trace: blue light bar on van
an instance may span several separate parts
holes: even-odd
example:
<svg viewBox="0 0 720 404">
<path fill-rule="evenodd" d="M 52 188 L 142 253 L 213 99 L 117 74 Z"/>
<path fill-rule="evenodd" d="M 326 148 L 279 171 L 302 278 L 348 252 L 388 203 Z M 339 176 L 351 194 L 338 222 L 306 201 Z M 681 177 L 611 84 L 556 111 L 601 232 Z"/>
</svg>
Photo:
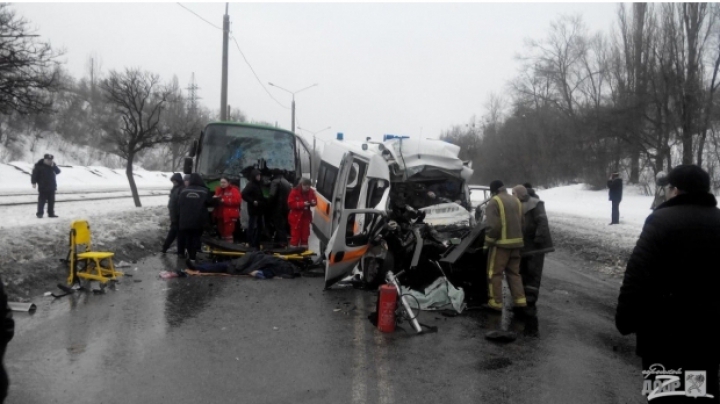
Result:
<svg viewBox="0 0 720 404">
<path fill-rule="evenodd" d="M 344 137 L 344 134 L 342 132 L 338 132 L 336 138 L 337 140 L 342 141 Z"/>
<path fill-rule="evenodd" d="M 388 134 L 384 134 L 383 137 L 383 142 L 388 140 L 391 139 L 407 139 L 410 137 L 408 136 L 403 136 Z"/>
</svg>

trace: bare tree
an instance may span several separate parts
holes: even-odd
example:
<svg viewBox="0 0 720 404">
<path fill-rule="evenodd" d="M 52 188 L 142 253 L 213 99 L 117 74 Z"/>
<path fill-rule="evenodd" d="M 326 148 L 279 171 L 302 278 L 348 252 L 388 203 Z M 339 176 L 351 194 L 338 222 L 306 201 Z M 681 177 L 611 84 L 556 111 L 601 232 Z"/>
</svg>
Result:
<svg viewBox="0 0 720 404">
<path fill-rule="evenodd" d="M 54 91 L 57 85 L 59 73 L 58 68 L 59 64 L 56 60 L 58 55 L 52 51 L 50 44 L 37 41 L 29 29 L 27 21 L 19 17 L 9 8 L 8 4 L 0 4 L 0 113 L 5 114 L 15 111 L 21 114 L 48 111 L 52 105 L 52 101 L 47 95 L 47 91 Z"/>
<path fill-rule="evenodd" d="M 167 87 L 161 84 L 158 75 L 129 68 L 123 72 L 111 71 L 108 77 L 99 84 L 108 103 L 113 108 L 109 118 L 105 123 L 105 136 L 115 147 L 114 152 L 126 160 L 126 172 L 136 207 L 142 207 L 133 175 L 133 162 L 138 153 L 156 145 L 169 142 L 171 138 L 161 123 L 161 118 L 171 92 Z"/>
</svg>

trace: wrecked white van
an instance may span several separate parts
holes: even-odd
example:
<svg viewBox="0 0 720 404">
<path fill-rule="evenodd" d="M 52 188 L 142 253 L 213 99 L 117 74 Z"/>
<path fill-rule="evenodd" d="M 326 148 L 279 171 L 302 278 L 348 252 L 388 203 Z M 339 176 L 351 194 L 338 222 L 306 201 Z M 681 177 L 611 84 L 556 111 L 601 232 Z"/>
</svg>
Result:
<svg viewBox="0 0 720 404">
<path fill-rule="evenodd" d="M 444 141 L 433 139 L 392 139 L 382 143 L 360 143 L 333 141 L 325 146 L 318 172 L 316 183 L 318 202 L 313 219 L 313 229 L 320 241 L 321 252 L 326 258 L 325 284 L 326 288 L 348 275 L 357 264 L 368 251 L 368 243 L 363 236 L 368 234 L 374 221 L 379 215 L 386 217 L 399 208 L 405 211 L 424 212 L 424 222 L 433 226 L 438 232 L 450 234 L 458 230 L 467 231 L 475 225 L 474 215 L 470 211 L 470 195 L 467 183 L 473 171 L 458 157 L 460 148 Z M 361 209 L 351 216 L 345 215 L 351 223 L 344 223 L 340 226 L 344 211 Z M 347 243 L 354 235 L 356 240 L 351 247 Z M 341 227 L 342 236 L 336 236 Z"/>
</svg>

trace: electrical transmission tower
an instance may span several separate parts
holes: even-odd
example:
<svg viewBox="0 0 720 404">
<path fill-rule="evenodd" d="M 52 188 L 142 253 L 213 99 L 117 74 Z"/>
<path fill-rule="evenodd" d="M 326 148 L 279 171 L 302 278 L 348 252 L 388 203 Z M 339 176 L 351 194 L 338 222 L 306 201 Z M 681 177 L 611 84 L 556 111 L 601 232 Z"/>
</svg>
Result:
<svg viewBox="0 0 720 404">
<path fill-rule="evenodd" d="M 198 102 L 201 98 L 196 94 L 199 89 L 195 81 L 195 76 L 193 71 L 190 83 L 187 89 L 188 93 L 188 109 L 191 115 L 195 115 L 197 112 Z"/>
</svg>

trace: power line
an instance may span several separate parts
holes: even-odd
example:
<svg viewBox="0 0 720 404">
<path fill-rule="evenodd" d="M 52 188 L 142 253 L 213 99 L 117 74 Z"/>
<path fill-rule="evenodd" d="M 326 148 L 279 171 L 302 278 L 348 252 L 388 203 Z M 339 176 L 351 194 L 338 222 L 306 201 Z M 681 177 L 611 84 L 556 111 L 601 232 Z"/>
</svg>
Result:
<svg viewBox="0 0 720 404">
<path fill-rule="evenodd" d="M 240 53 L 248 66 L 259 83 L 270 97 L 282 107 L 286 109 L 291 109 L 284 105 L 273 96 L 265 86 L 258 76 L 253 68 L 245 56 L 240 47 L 235 37 L 231 35 L 231 37 L 236 45 L 237 48 Z"/>
<path fill-rule="evenodd" d="M 233 35 L 230 35 L 236 45 L 237 48 L 243 58 L 245 62 L 248 66 L 256 79 L 268 95 L 277 103 L 284 109 L 289 109 L 291 108 L 284 105 L 272 95 L 262 82 L 253 68 L 242 51 L 236 39 Z M 182 3 L 177 2 L 177 4 L 194 15 L 213 27 L 219 30 L 223 31 L 223 29 L 205 19 L 190 9 L 181 4 Z"/>
<path fill-rule="evenodd" d="M 177 2 L 176 4 L 177 4 L 194 15 L 199 18 L 203 21 L 215 28 L 222 31 L 223 29 L 212 23 L 207 20 L 196 13 L 190 9 L 181 4 L 182 3 Z"/>
</svg>

